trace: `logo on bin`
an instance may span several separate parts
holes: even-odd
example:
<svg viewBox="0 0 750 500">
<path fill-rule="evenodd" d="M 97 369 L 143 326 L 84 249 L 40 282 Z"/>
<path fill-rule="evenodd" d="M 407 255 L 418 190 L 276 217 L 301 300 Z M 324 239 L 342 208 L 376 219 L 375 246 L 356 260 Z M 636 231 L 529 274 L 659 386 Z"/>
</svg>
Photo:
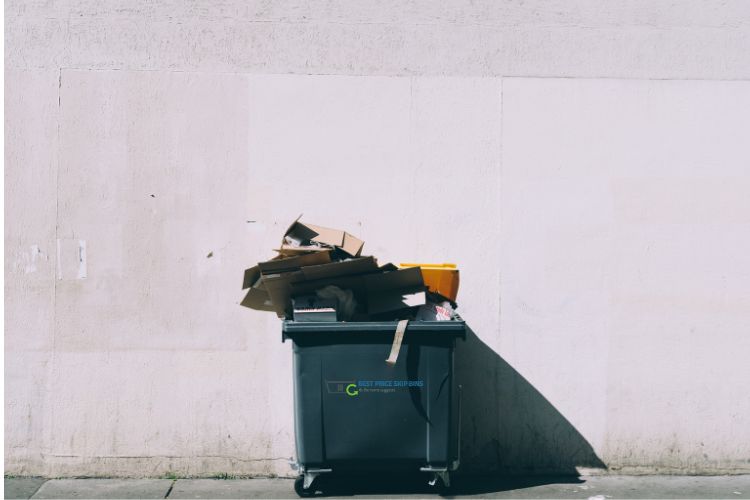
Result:
<svg viewBox="0 0 750 500">
<path fill-rule="evenodd" d="M 355 396 L 358 394 L 357 385 L 356 381 L 352 380 L 340 381 L 330 381 L 326 381 L 327 390 L 329 394 L 346 394 L 350 396 Z"/>
<path fill-rule="evenodd" d="M 391 394 L 395 393 L 399 390 L 410 389 L 416 389 L 424 387 L 424 381 L 420 380 L 361 380 L 357 381 L 353 380 L 340 380 L 334 381 L 326 380 L 326 386 L 328 394 L 338 394 L 350 396 L 350 397 L 359 396 L 361 392 L 377 394 Z"/>
<path fill-rule="evenodd" d="M 356 396 L 360 393 L 359 392 L 357 388 L 357 385 L 353 383 L 346 385 L 345 391 L 348 396 Z"/>
</svg>

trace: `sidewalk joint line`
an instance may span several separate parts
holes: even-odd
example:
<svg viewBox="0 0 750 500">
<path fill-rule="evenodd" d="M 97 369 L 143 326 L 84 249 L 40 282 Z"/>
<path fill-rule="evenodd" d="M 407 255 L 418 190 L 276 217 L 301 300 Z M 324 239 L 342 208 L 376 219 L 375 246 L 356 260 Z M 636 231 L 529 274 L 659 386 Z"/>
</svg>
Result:
<svg viewBox="0 0 750 500">
<path fill-rule="evenodd" d="M 175 480 L 177 479 L 173 480 L 166 493 L 164 497 L 165 499 L 168 498 L 171 493 L 174 486 L 177 480 Z"/>
</svg>

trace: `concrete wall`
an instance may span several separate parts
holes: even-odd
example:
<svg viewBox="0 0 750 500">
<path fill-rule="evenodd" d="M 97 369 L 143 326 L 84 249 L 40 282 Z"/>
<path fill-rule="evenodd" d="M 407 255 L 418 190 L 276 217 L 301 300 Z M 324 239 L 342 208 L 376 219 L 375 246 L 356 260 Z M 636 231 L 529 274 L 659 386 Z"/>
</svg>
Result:
<svg viewBox="0 0 750 500">
<path fill-rule="evenodd" d="M 286 460 L 293 455 L 290 345 L 281 343 L 276 317 L 238 307 L 241 270 L 269 254 L 286 225 L 302 211 L 310 221 L 348 229 L 366 240 L 365 250 L 385 260 L 457 261 L 462 267 L 461 311 L 473 330 L 458 352 L 457 369 L 468 391 L 463 432 L 464 463 L 474 470 L 570 472 L 585 466 L 633 472 L 750 472 L 750 213 L 750 5 L 746 2 L 471 2 L 372 2 L 116 2 L 6 1 L 5 472 L 37 475 L 289 474 Z"/>
</svg>

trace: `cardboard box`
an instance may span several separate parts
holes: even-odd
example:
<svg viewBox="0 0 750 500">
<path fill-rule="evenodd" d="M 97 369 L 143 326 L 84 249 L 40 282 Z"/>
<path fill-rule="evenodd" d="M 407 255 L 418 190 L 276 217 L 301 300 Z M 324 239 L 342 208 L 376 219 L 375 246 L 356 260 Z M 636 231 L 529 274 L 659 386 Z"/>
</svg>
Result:
<svg viewBox="0 0 750 500">
<path fill-rule="evenodd" d="M 424 305 L 426 301 L 426 288 L 423 281 L 421 270 L 417 267 L 369 275 L 364 277 L 367 294 L 367 313 L 376 314 Z"/>
<path fill-rule="evenodd" d="M 332 249 L 340 249 L 349 256 L 358 257 L 361 253 L 364 243 L 365 242 L 344 231 L 300 222 L 298 217 L 290 226 L 285 233 L 278 251 L 281 255 L 296 255 L 301 253 L 316 252 Z M 296 244 L 287 243 L 287 238 L 297 242 Z M 311 244 L 307 244 L 308 240 Z"/>
</svg>

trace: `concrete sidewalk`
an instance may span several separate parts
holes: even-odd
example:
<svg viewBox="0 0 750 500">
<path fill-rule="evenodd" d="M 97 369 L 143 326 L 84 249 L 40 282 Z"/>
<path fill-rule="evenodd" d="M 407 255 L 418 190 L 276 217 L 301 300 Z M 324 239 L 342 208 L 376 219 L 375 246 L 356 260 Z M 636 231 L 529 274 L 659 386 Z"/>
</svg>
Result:
<svg viewBox="0 0 750 500">
<path fill-rule="evenodd" d="M 455 481 L 453 498 L 512 498 L 533 499 L 546 498 L 587 499 L 595 496 L 598 500 L 622 498 L 671 498 L 750 499 L 750 476 L 586 476 L 579 478 L 534 477 L 506 479 L 486 477 L 478 478 L 459 478 Z M 293 488 L 293 480 L 286 479 L 81 479 L 5 478 L 5 498 L 41 499 L 60 498 L 155 498 L 195 499 L 216 498 L 229 499 L 252 498 L 297 498 Z M 340 480 L 329 487 L 330 498 L 342 497 L 373 498 L 440 498 L 421 481 L 409 480 L 370 482 Z"/>
</svg>

